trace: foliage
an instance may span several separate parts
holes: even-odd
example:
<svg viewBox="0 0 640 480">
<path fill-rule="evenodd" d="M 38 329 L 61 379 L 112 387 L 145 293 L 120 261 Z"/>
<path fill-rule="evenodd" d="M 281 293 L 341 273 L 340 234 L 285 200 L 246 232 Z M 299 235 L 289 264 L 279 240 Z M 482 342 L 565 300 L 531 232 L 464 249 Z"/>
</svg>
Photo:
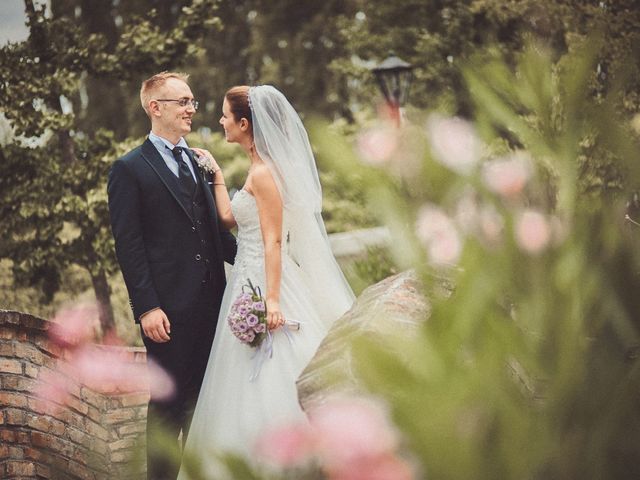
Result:
<svg viewBox="0 0 640 480">
<path fill-rule="evenodd" d="M 605 98 L 595 101 L 587 87 L 597 66 L 597 52 L 594 47 L 562 57 L 560 70 L 554 67 L 553 58 L 541 48 L 529 48 L 512 70 L 500 57 L 483 58 L 463 71 L 475 106 L 476 125 L 488 145 L 500 132 L 508 132 L 532 157 L 537 174 L 517 196 L 490 189 L 488 159 L 466 174 L 457 174 L 440 164 L 435 149 L 426 154 L 422 168 L 399 184 L 397 173 L 379 180 L 380 170 L 370 173 L 371 189 L 389 205 L 384 214 L 396 238 L 392 243 L 396 258 L 420 272 L 428 296 L 433 299 L 433 312 L 415 343 L 402 347 L 410 354 L 408 363 L 390 355 L 386 347 L 362 341 L 357 370 L 370 387 L 393 405 L 396 420 L 428 474 L 436 478 L 636 478 L 640 416 L 634 400 L 639 384 L 637 352 L 640 336 L 635 292 L 640 285 L 637 233 L 624 224 L 624 197 L 607 195 L 591 196 L 578 189 L 580 156 L 585 138 L 595 138 L 600 151 L 607 151 L 630 185 L 637 185 L 640 173 L 634 160 L 638 145 L 625 121 L 614 110 L 624 89 L 611 89 Z M 439 297 L 430 274 L 443 271 L 428 234 L 436 225 L 423 223 L 426 208 L 438 208 L 452 218 L 472 189 L 472 213 L 450 224 L 464 244 L 456 269 L 445 268 L 456 287 L 452 298 Z M 483 227 L 481 211 L 497 212 L 501 227 L 497 238 Z M 537 212 L 543 220 L 536 228 L 524 229 L 527 212 Z M 549 195 L 544 181 L 552 184 L 552 203 L 546 201 Z"/>
<path fill-rule="evenodd" d="M 207 29 L 217 26 L 217 20 L 209 13 L 215 9 L 216 0 L 194 0 L 190 6 L 183 8 L 175 29 L 167 33 L 153 23 L 154 11 L 147 18 L 128 24 L 110 51 L 103 35 L 86 32 L 66 16 L 52 17 L 45 15 L 45 6 L 35 8 L 31 0 L 25 0 L 31 36 L 27 41 L 3 47 L 0 57 L 0 109 L 10 123 L 15 138 L 0 150 L 0 219 L 8 234 L 0 245 L 0 258 L 11 258 L 14 278 L 18 285 L 35 285 L 49 302 L 60 286 L 62 273 L 72 264 L 87 269 L 101 309 L 101 322 L 105 331 L 113 328 L 114 324 L 107 276 L 115 271 L 116 267 L 108 218 L 105 181 L 111 162 L 140 140 L 115 141 L 114 132 L 104 129 L 86 129 L 71 100 L 79 93 L 84 77 L 136 78 L 149 71 L 158 71 L 183 61 L 197 52 L 197 41 Z"/>
<path fill-rule="evenodd" d="M 592 41 L 583 49 L 557 58 L 535 44 L 525 50 L 514 67 L 498 53 L 482 54 L 463 70 L 474 109 L 475 126 L 460 120 L 430 115 L 426 126 L 405 125 L 411 135 L 420 135 L 430 148 L 418 151 L 422 162 L 416 163 L 398 146 L 382 165 L 364 166 L 339 136 L 325 134 L 315 139 L 338 171 L 360 170 L 371 199 L 392 233 L 391 253 L 402 268 L 416 269 L 433 309 L 416 339 L 389 348 L 396 338 L 356 339 L 355 373 L 369 391 L 387 400 L 408 447 L 428 477 L 445 479 L 600 478 L 637 478 L 640 431 L 638 353 L 640 346 L 639 300 L 635 293 L 640 287 L 639 232 L 624 220 L 625 195 L 595 194 L 579 188 L 581 156 L 586 138 L 610 157 L 628 185 L 638 185 L 640 170 L 635 159 L 639 141 L 628 122 L 616 109 L 626 85 L 610 89 L 604 98 L 594 99 L 588 87 L 597 69 L 598 41 Z M 444 275 L 455 285 L 453 293 L 445 295 L 435 279 Z M 505 150 L 504 131 L 519 148 L 515 151 Z M 390 353 L 402 350 L 402 358 Z"/>
<path fill-rule="evenodd" d="M 377 94 L 368 69 L 393 51 L 416 67 L 410 100 L 413 105 L 424 108 L 445 110 L 453 114 L 470 115 L 472 107 L 460 68 L 478 51 L 490 46 L 500 50 L 508 64 L 514 65 L 517 56 L 529 39 L 534 39 L 548 48 L 558 57 L 577 48 L 590 33 L 600 30 L 605 40 L 599 58 L 599 74 L 593 92 L 596 96 L 611 87 L 610 81 L 614 72 L 626 61 L 628 52 L 637 47 L 639 38 L 640 13 L 634 0 L 590 2 L 579 0 L 546 1 L 524 0 L 474 0 L 462 2 L 456 0 L 396 1 L 370 0 L 359 5 L 359 13 L 354 19 L 343 14 L 336 19 L 339 26 L 340 43 L 346 44 L 347 55 L 336 58 L 330 67 L 338 75 L 347 75 L 355 87 L 348 90 L 348 101 L 351 108 L 357 110 L 367 105 Z M 620 106 L 629 112 L 637 111 L 638 105 L 638 75 L 635 80 L 628 84 Z M 636 73 L 638 66 L 630 65 Z"/>
<path fill-rule="evenodd" d="M 343 269 L 348 280 L 356 295 L 359 295 L 365 288 L 381 281 L 388 277 L 398 273 L 397 268 L 388 249 L 384 247 L 371 247 L 366 249 L 366 253 L 363 257 L 354 260 Z"/>
</svg>

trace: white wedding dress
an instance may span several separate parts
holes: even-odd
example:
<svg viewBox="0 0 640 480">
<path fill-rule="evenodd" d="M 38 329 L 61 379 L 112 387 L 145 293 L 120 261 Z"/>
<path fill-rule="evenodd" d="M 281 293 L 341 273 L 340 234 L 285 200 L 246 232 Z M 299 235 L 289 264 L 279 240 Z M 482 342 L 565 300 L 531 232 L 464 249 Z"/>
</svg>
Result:
<svg viewBox="0 0 640 480">
<path fill-rule="evenodd" d="M 316 351 L 327 330 L 327 324 L 322 322 L 315 306 L 303 272 L 287 253 L 286 235 L 283 235 L 282 270 L 280 290 L 280 304 L 285 320 L 300 322 L 301 326 L 297 331 L 291 330 L 291 342 L 280 328 L 273 334 L 273 357 L 265 360 L 257 379 L 250 381 L 254 366 L 253 356 L 256 350 L 240 342 L 232 333 L 226 320 L 231 305 L 241 292 L 248 279 L 255 285 L 260 286 L 262 293 L 266 292 L 263 242 L 255 198 L 244 188 L 235 194 L 231 203 L 233 214 L 238 225 L 238 252 L 223 298 L 215 338 L 206 372 L 185 447 L 185 455 L 198 457 L 210 478 L 223 478 L 213 457 L 213 453 L 231 452 L 251 458 L 256 441 L 266 428 L 287 422 L 304 421 L 306 417 L 299 404 L 295 382 Z M 178 479 L 188 480 L 183 468 Z"/>
</svg>

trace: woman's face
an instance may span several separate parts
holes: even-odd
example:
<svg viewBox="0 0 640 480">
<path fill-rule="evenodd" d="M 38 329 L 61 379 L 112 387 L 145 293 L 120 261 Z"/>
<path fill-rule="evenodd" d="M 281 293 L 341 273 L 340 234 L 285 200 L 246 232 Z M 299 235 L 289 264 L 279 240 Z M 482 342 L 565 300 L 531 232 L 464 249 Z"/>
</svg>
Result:
<svg viewBox="0 0 640 480">
<path fill-rule="evenodd" d="M 247 133 L 245 128 L 244 130 L 241 125 L 242 120 L 240 121 L 236 121 L 233 114 L 230 109 L 230 106 L 226 98 L 223 100 L 222 116 L 220 119 L 220 123 L 223 127 L 227 142 L 232 143 L 239 143 Z"/>
</svg>

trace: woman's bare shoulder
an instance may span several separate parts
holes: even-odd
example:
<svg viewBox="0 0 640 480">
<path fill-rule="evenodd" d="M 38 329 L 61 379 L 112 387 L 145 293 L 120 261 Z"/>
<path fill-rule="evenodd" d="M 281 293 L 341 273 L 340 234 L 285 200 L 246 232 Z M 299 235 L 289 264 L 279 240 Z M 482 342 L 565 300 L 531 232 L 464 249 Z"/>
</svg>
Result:
<svg viewBox="0 0 640 480">
<path fill-rule="evenodd" d="M 251 186 L 254 191 L 269 190 L 276 188 L 275 182 L 269 168 L 266 164 L 264 163 L 253 166 L 249 178 Z"/>
</svg>

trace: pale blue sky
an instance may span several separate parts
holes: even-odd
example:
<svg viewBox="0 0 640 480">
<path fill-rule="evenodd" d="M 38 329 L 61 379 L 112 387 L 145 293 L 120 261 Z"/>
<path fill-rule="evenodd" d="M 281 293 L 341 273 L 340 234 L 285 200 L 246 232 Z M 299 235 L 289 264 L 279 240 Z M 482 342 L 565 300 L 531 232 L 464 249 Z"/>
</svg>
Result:
<svg viewBox="0 0 640 480">
<path fill-rule="evenodd" d="M 24 0 L 0 0 L 0 46 L 4 45 L 11 40 L 15 42 L 24 40 L 28 37 L 28 32 L 25 24 L 26 18 L 24 11 Z M 35 4 L 44 2 L 36 0 Z"/>
</svg>

